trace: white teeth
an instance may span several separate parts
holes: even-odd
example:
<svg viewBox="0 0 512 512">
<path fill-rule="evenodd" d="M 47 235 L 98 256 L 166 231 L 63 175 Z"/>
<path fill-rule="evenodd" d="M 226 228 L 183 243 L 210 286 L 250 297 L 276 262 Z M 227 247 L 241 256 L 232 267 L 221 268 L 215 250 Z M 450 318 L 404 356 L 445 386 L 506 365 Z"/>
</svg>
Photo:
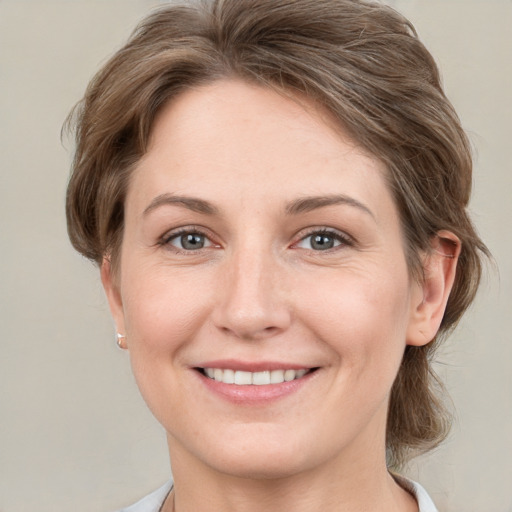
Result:
<svg viewBox="0 0 512 512">
<path fill-rule="evenodd" d="M 252 384 L 252 373 L 250 372 L 240 371 L 236 371 L 234 375 L 234 383 L 240 385 L 248 385 Z M 215 380 L 224 382 L 223 378 L 219 379 L 216 378 Z M 219 371 L 223 373 L 223 372 L 224 371 L 220 370 Z"/>
<path fill-rule="evenodd" d="M 307 369 L 295 370 L 290 369 L 286 370 L 277 370 L 256 372 L 238 371 L 230 369 L 204 368 L 205 374 L 210 378 L 216 381 L 228 384 L 245 385 L 259 385 L 278 384 L 302 378 L 308 371 Z"/>
<path fill-rule="evenodd" d="M 272 384 L 276 383 L 280 383 L 284 382 L 284 370 L 274 370 L 270 372 L 270 380 Z"/>
<path fill-rule="evenodd" d="M 271 380 L 270 379 L 270 372 L 268 371 L 263 371 L 261 372 L 256 372 L 252 374 L 252 384 L 257 385 L 266 385 L 270 384 Z"/>
<path fill-rule="evenodd" d="M 294 380 L 295 376 L 295 370 L 286 370 L 284 373 L 284 380 L 287 382 Z"/>
<path fill-rule="evenodd" d="M 235 373 L 234 371 L 230 369 L 227 369 L 223 371 L 222 380 L 222 382 L 229 384 L 231 384 L 235 383 Z"/>
</svg>

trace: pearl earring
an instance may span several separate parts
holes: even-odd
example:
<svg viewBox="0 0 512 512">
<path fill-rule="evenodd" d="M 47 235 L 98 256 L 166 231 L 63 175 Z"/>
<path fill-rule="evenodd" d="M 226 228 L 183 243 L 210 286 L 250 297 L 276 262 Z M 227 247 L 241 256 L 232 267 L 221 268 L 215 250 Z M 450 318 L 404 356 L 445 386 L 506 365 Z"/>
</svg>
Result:
<svg viewBox="0 0 512 512">
<path fill-rule="evenodd" d="M 126 340 L 126 339 L 125 335 L 118 333 L 117 334 L 117 344 L 119 348 L 124 350 L 127 349 Z"/>
</svg>

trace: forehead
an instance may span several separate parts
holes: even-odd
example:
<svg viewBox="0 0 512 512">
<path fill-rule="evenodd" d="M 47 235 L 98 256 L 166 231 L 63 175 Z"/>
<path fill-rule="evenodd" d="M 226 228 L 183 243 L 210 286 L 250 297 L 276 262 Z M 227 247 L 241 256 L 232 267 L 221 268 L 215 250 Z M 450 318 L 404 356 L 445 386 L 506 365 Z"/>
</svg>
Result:
<svg viewBox="0 0 512 512">
<path fill-rule="evenodd" d="M 144 197 L 146 202 L 159 193 L 193 193 L 200 195 L 215 196 L 216 200 L 257 197 L 267 203 L 292 200 L 298 195 L 320 195 L 330 193 L 350 193 L 355 196 L 378 199 L 385 192 L 390 198 L 385 182 L 385 166 L 367 153 L 346 135 L 340 125 L 324 110 L 307 98 L 281 94 L 271 89 L 234 80 L 224 80 L 184 92 L 164 107 L 155 120 L 148 150 L 135 170 L 128 196 Z"/>
</svg>

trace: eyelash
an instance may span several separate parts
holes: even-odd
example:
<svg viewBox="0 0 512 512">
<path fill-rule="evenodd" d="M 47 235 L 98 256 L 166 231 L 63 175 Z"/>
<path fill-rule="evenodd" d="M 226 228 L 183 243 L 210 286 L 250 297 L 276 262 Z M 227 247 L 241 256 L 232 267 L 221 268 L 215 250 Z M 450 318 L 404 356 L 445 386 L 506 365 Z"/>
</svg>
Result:
<svg viewBox="0 0 512 512">
<path fill-rule="evenodd" d="M 165 247 L 171 246 L 173 251 L 178 254 L 182 254 L 189 255 L 196 254 L 201 251 L 205 247 L 195 250 L 181 249 L 172 245 L 170 242 L 177 239 L 184 235 L 199 235 L 209 241 L 212 246 L 218 245 L 213 242 L 210 235 L 202 229 L 198 227 L 192 226 L 187 226 L 167 233 L 159 240 L 158 245 Z"/>
<path fill-rule="evenodd" d="M 325 236 L 333 239 L 339 243 L 338 245 L 327 249 L 320 250 L 308 249 L 304 250 L 310 250 L 316 253 L 330 253 L 339 249 L 345 246 L 354 246 L 354 240 L 349 236 L 337 230 L 330 228 L 317 228 L 312 228 L 305 233 L 303 233 L 299 240 L 293 244 L 294 247 L 299 249 L 298 244 L 314 236 Z"/>
<path fill-rule="evenodd" d="M 193 226 L 189 226 L 167 233 L 159 240 L 158 245 L 165 247 L 172 246 L 172 251 L 178 254 L 182 254 L 189 255 L 196 254 L 205 249 L 219 245 L 211 240 L 211 236 L 201 228 Z M 325 236 L 333 239 L 339 243 L 338 245 L 330 248 L 321 250 L 307 249 L 317 253 L 329 253 L 336 250 L 342 246 L 354 246 L 354 240 L 349 236 L 337 230 L 323 227 L 325 228 L 312 228 L 305 233 L 303 233 L 298 241 L 292 244 L 292 248 L 299 249 L 298 244 L 316 235 Z M 198 235 L 205 238 L 210 244 L 208 247 L 202 247 L 198 249 L 181 249 L 172 245 L 171 242 L 179 238 L 184 235 Z"/>
</svg>

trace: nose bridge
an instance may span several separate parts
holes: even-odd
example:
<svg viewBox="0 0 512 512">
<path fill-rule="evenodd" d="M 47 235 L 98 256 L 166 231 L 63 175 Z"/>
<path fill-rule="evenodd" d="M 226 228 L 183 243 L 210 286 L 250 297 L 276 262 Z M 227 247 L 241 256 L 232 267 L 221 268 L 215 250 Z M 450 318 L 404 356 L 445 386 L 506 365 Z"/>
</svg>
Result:
<svg viewBox="0 0 512 512">
<path fill-rule="evenodd" d="M 276 256 L 273 252 L 270 244 L 266 245 L 257 240 L 247 240 L 233 248 L 226 262 L 225 272 L 222 278 L 222 297 L 218 304 L 216 322 L 220 329 L 245 339 L 253 339 L 271 336 L 286 328 L 290 320 L 290 316 L 283 292 L 279 285 L 282 271 Z"/>
</svg>

